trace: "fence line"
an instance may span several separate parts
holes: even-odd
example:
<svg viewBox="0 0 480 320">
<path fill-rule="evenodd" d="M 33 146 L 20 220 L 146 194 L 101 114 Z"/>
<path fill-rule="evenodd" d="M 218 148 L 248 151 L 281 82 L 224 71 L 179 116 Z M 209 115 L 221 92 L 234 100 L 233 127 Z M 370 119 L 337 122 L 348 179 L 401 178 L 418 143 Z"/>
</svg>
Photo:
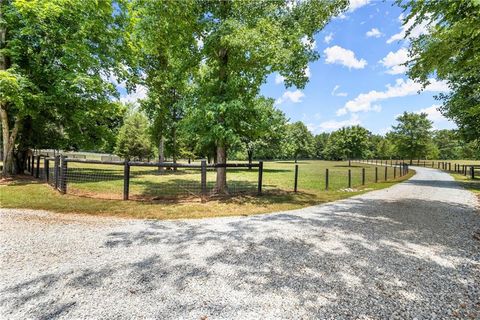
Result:
<svg viewBox="0 0 480 320">
<path fill-rule="evenodd" d="M 182 196 L 189 196 L 199 197 L 203 200 L 215 193 L 215 183 L 214 174 L 208 173 L 224 167 L 228 171 L 227 178 L 228 192 L 232 195 L 244 193 L 262 195 L 264 191 L 263 162 L 248 163 L 208 164 L 206 160 L 196 163 L 145 162 L 131 161 L 107 161 L 70 158 L 61 155 L 53 157 L 39 155 L 27 158 L 27 171 L 35 177 L 42 179 L 59 192 L 86 196 L 128 200 L 159 199 Z M 338 180 L 339 171 L 333 170 L 334 179 L 332 182 L 332 173 L 327 167 L 325 171 L 324 190 L 342 190 L 348 188 L 363 186 L 371 182 L 379 183 L 404 176 L 408 173 L 408 166 L 405 162 L 376 160 L 351 160 L 347 163 L 352 167 L 352 162 L 368 164 L 369 179 L 367 178 L 366 167 L 349 168 L 339 173 L 345 180 Z M 293 174 L 293 191 L 297 193 L 300 188 L 301 170 L 299 165 L 295 164 Z M 252 179 L 256 172 L 249 171 L 249 180 L 243 177 L 235 178 L 235 174 L 247 169 L 258 168 L 257 179 Z M 292 190 L 283 186 L 273 184 L 275 189 L 268 183 L 264 185 L 269 190 Z M 303 177 L 305 184 L 314 179 L 318 181 L 320 177 L 309 175 Z M 384 174 L 378 169 L 385 165 Z M 307 186 L 304 190 L 309 190 Z"/>
</svg>

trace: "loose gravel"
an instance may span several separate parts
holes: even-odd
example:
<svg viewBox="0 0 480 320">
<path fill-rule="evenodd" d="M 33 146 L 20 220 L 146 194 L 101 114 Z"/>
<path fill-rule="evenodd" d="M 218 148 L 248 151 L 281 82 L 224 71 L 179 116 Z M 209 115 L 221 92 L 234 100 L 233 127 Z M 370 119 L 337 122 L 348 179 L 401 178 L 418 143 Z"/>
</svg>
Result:
<svg viewBox="0 0 480 320">
<path fill-rule="evenodd" d="M 392 187 L 324 205 L 280 213 L 246 217 L 167 221 L 138 220 L 58 214 L 40 211 L 0 209 L 0 315 L 2 319 L 131 319 L 136 318 L 185 319 L 411 319 L 480 318 L 480 242 L 471 237 L 480 227 L 477 198 L 454 183 L 449 175 L 433 169 L 415 168 L 418 172 L 411 180 Z"/>
</svg>

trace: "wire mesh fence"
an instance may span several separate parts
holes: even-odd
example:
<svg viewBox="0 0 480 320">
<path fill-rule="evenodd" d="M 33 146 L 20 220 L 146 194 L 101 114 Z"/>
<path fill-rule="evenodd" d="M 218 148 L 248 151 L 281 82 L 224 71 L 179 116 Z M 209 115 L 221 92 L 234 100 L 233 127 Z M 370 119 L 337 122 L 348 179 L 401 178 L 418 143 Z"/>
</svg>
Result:
<svg viewBox="0 0 480 320">
<path fill-rule="evenodd" d="M 296 163 L 291 161 L 261 162 L 250 164 L 242 163 L 222 165 L 216 164 L 207 164 L 205 160 L 189 163 L 161 163 L 90 160 L 57 156 L 55 157 L 43 157 L 38 162 L 39 166 L 28 166 L 28 170 L 33 171 L 35 177 L 38 169 L 38 177 L 61 192 L 81 196 L 105 199 L 157 200 L 168 199 L 206 199 L 219 196 L 217 188 L 217 171 L 222 169 L 226 170 L 226 195 L 257 195 L 262 193 L 289 192 L 303 192 L 310 193 L 330 191 L 354 191 L 369 185 L 398 178 L 406 174 L 408 167 L 404 164 L 375 164 L 358 161 L 303 161 Z"/>
</svg>

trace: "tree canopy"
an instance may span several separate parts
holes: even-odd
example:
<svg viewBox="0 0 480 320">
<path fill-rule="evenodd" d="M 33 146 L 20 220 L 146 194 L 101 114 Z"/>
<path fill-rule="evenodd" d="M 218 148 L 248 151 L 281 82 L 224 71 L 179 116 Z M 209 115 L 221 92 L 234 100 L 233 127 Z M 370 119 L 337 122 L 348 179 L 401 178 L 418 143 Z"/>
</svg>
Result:
<svg viewBox="0 0 480 320">
<path fill-rule="evenodd" d="M 480 1 L 446 1 L 426 0 L 422 1 L 410 0 L 400 0 L 396 2 L 409 12 L 403 22 L 411 24 L 410 30 L 418 25 L 427 25 L 429 31 L 411 40 L 409 55 L 412 59 L 408 62 L 409 70 L 408 75 L 426 86 L 432 76 L 448 82 L 451 92 L 437 96 L 444 102 L 440 109 L 444 115 L 454 121 L 459 128 L 459 132 L 468 140 L 474 140 L 480 138 L 480 34 L 479 30 L 480 20 Z M 408 31 L 406 37 L 411 36 Z"/>
<path fill-rule="evenodd" d="M 421 113 L 419 114 L 405 112 L 397 118 L 398 125 L 392 127 L 393 131 L 392 132 L 397 150 L 399 156 L 410 160 L 423 158 L 427 155 L 430 147 L 431 147 L 432 127 L 432 122 L 427 117 L 427 113 Z"/>
<path fill-rule="evenodd" d="M 123 67 L 125 49 L 123 28 L 125 17 L 121 2 L 112 0 L 98 1 L 62 0 L 50 1 L 1 0 L 0 8 L 0 113 L 4 146 L 4 174 L 14 173 L 17 167 L 22 165 L 21 161 L 14 162 L 14 156 L 20 156 L 25 149 L 33 147 L 42 147 L 41 142 L 52 135 L 58 137 L 50 147 L 73 148 L 100 148 L 112 142 L 115 130 L 123 116 L 123 109 L 110 99 L 117 94 L 115 88 L 107 79 L 113 74 L 123 75 L 125 71 Z"/>
</svg>

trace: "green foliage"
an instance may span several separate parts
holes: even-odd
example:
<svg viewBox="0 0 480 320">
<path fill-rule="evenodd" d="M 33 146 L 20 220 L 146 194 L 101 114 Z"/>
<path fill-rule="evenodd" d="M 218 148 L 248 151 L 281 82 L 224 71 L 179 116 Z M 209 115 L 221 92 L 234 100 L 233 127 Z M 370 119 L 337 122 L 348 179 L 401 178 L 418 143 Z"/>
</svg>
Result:
<svg viewBox="0 0 480 320">
<path fill-rule="evenodd" d="M 327 145 L 330 135 L 329 133 L 320 133 L 314 137 L 314 154 L 315 158 L 320 159 L 326 159 L 325 154 L 325 149 Z"/>
<path fill-rule="evenodd" d="M 244 132 L 240 138 L 247 152 L 249 160 L 252 160 L 255 152 L 258 157 L 265 159 L 271 159 L 280 154 L 281 142 L 285 133 L 287 120 L 283 112 L 274 107 L 274 100 L 262 97 L 254 98 L 252 109 L 254 113 L 255 121 L 249 123 L 249 128 Z"/>
<path fill-rule="evenodd" d="M 196 83 L 194 104 L 189 110 L 188 120 L 191 131 L 199 134 L 206 143 L 226 148 L 239 142 L 252 123 L 256 122 L 253 100 L 257 97 L 260 87 L 271 73 L 277 71 L 286 78 L 285 84 L 303 88 L 308 80 L 304 73 L 308 62 L 316 60 L 318 55 L 311 46 L 301 41 L 305 37 L 311 40 L 315 33 L 324 27 L 331 17 L 341 12 L 346 6 L 346 1 L 332 1 L 310 0 L 299 2 L 291 8 L 286 1 L 238 1 L 200 2 L 198 15 L 200 23 L 199 35 L 204 44 L 200 51 L 203 63 L 200 72 L 195 76 Z"/>
<path fill-rule="evenodd" d="M 371 133 L 363 127 L 357 125 L 357 126 L 344 127 L 334 132 L 330 135 L 324 150 L 324 156 L 328 159 L 335 160 L 358 159 L 366 158 L 369 153 L 370 144 L 369 140 Z"/>
<path fill-rule="evenodd" d="M 285 157 L 289 158 L 293 158 L 296 160 L 299 158 L 310 158 L 314 152 L 314 138 L 312 134 L 308 129 L 303 122 L 299 121 L 294 123 L 287 125 L 286 130 L 286 134 L 283 143 L 282 149 Z"/>
<path fill-rule="evenodd" d="M 153 150 L 149 133 L 149 126 L 147 118 L 143 114 L 136 112 L 126 118 L 124 125 L 120 128 L 117 139 L 115 150 L 115 154 L 123 158 L 130 160 L 143 160 L 153 156 Z"/>
<path fill-rule="evenodd" d="M 418 159 L 427 157 L 432 145 L 432 131 L 431 133 L 432 123 L 427 117 L 426 113 L 419 114 L 405 112 L 397 118 L 398 125 L 392 127 L 393 129 L 393 135 L 394 141 L 398 154 L 401 158 L 411 159 Z"/>
<path fill-rule="evenodd" d="M 18 135 L 13 137 L 16 151 L 21 153 L 23 149 L 43 147 L 53 137 L 57 137 L 49 147 L 56 147 L 66 149 L 111 149 L 112 139 L 117 125 L 121 123 L 124 108 L 110 100 L 117 95 L 116 88 L 107 80 L 112 73 L 124 78 L 127 49 L 124 40 L 125 13 L 123 9 L 123 1 L 107 0 L 102 1 L 86 0 L 28 1 L 22 0 L 2 1 L 1 7 L 3 20 L 0 25 L 5 34 L 5 40 L 0 51 L 0 60 L 5 70 L 0 71 L 0 102 L 5 112 L 3 116 L 10 125 L 9 135 L 18 130 Z"/>
<path fill-rule="evenodd" d="M 476 140 L 480 135 L 480 1 L 441 1 L 427 0 L 423 1 L 409 0 L 396 0 L 406 10 L 410 11 L 403 23 L 413 23 L 413 27 L 425 23 L 429 26 L 429 32 L 411 41 L 410 49 L 409 76 L 425 85 L 427 84 L 431 75 L 448 82 L 451 92 L 438 96 L 443 102 L 441 110 L 444 115 L 454 121 L 459 128 L 459 132 L 468 140 Z"/>
</svg>

